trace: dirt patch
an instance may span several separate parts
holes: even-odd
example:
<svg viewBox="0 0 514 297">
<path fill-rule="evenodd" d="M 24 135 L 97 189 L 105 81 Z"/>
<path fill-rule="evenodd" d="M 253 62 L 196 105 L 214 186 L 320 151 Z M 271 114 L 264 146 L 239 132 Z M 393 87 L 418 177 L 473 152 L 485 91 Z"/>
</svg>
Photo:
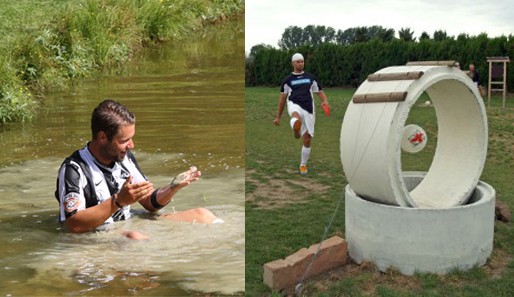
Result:
<svg viewBox="0 0 514 297">
<path fill-rule="evenodd" d="M 512 260 L 512 256 L 510 254 L 503 250 L 495 248 L 490 258 L 484 267 L 488 276 L 494 279 L 500 278 Z"/>
<path fill-rule="evenodd" d="M 308 296 L 312 295 L 316 292 L 325 292 L 336 283 L 345 279 L 353 279 L 356 287 L 349 290 L 360 291 L 359 296 L 374 296 L 377 294 L 376 290 L 378 286 L 395 288 L 407 291 L 415 291 L 421 289 L 421 282 L 415 277 L 405 276 L 394 270 L 389 270 L 385 273 L 378 270 L 375 265 L 369 262 L 364 262 L 359 264 L 349 261 L 346 265 L 317 276 L 309 280 L 308 283 L 304 283 L 303 289 L 300 296 Z M 282 293 L 287 296 L 295 296 L 295 287 L 291 287 L 284 290 Z"/>
<path fill-rule="evenodd" d="M 305 202 L 310 194 L 313 193 L 321 194 L 327 191 L 330 187 L 316 182 L 306 176 L 304 177 L 295 172 L 287 172 L 288 177 L 294 176 L 297 178 L 282 179 L 274 177 L 267 177 L 259 179 L 254 177 L 255 171 L 249 170 L 246 173 L 246 183 L 251 183 L 255 188 L 252 192 L 247 192 L 245 196 L 245 201 L 255 205 L 259 208 L 271 209 L 282 208 L 294 203 L 295 204 Z"/>
<path fill-rule="evenodd" d="M 421 290 L 421 282 L 418 276 L 406 276 L 393 269 L 383 272 L 379 271 L 373 263 L 369 262 L 365 262 L 357 264 L 350 260 L 343 266 L 319 275 L 304 282 L 301 296 L 308 296 L 312 295 L 316 292 L 325 292 L 336 283 L 348 279 L 352 279 L 355 287 L 350 290 L 359 291 L 361 296 L 376 296 L 378 287 L 385 287 L 406 292 L 415 292 Z M 503 274 L 512 260 L 512 256 L 505 251 L 500 249 L 494 249 L 491 257 L 483 267 L 488 277 L 494 279 L 501 278 Z M 443 282 L 449 284 L 457 288 L 463 288 L 469 281 L 469 280 L 456 274 L 449 274 L 436 276 Z M 286 296 L 295 296 L 295 286 L 285 289 L 282 293 Z"/>
</svg>

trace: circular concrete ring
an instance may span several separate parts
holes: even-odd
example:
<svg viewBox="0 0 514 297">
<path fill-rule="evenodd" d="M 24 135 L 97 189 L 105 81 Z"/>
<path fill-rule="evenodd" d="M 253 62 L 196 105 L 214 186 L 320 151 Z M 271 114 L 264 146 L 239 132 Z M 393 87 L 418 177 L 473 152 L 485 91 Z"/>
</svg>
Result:
<svg viewBox="0 0 514 297">
<path fill-rule="evenodd" d="M 420 78 L 407 80 L 365 81 L 360 85 L 348 107 L 344 117 L 340 139 L 341 159 L 346 177 L 353 190 L 360 196 L 368 200 L 393 205 L 434 208 L 444 208 L 464 204 L 469 197 L 477 184 L 483 169 L 487 150 L 487 119 L 483 101 L 475 85 L 462 71 L 453 67 L 441 66 L 396 66 L 382 69 L 375 74 L 382 75 L 404 73 L 423 73 Z M 426 90 L 436 111 L 438 129 L 437 144 L 432 163 L 425 178 L 416 188 L 409 192 L 406 188 L 401 165 L 401 141 L 403 130 L 411 108 Z M 371 96 L 379 94 L 404 94 L 406 93 L 405 101 L 390 102 L 354 103 L 356 96 Z"/>
<path fill-rule="evenodd" d="M 418 208 L 394 206 L 371 202 L 356 195 L 349 185 L 345 188 L 345 237 L 348 244 L 349 256 L 359 264 L 365 261 L 373 262 L 380 271 L 385 271 L 389 268 L 396 268 L 404 275 L 412 275 L 417 272 L 422 273 L 426 272 L 443 274 L 455 269 L 464 270 L 483 265 L 491 255 L 493 247 L 494 225 L 494 213 L 495 191 L 490 185 L 480 181 L 470 198 L 467 204 L 451 208 L 443 209 Z M 409 188 L 417 185 L 424 178 L 422 173 L 407 173 L 405 179 Z"/>
</svg>

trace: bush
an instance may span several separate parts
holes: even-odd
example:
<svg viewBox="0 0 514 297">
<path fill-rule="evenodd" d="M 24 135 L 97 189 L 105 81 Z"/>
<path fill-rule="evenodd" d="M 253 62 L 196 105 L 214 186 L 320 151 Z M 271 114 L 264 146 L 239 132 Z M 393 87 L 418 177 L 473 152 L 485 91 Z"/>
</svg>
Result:
<svg viewBox="0 0 514 297">
<path fill-rule="evenodd" d="M 27 87 L 25 87 L 16 72 L 16 70 L 9 65 L 9 62 L 5 56 L 0 56 L 0 120 L 3 124 L 7 121 L 22 121 L 28 119 L 32 115 L 35 108 L 35 104 L 31 94 Z"/>
<path fill-rule="evenodd" d="M 306 70 L 315 74 L 319 79 L 323 86 L 332 87 L 357 87 L 371 74 L 385 67 L 396 65 L 404 65 L 409 61 L 452 60 L 457 60 L 464 71 L 473 62 L 481 76 L 481 83 L 486 87 L 488 80 L 488 64 L 486 60 L 487 56 L 509 56 L 512 60 L 514 56 L 514 36 L 504 37 L 488 38 L 485 33 L 474 37 L 460 35 L 457 39 L 449 38 L 439 41 L 425 39 L 418 42 L 409 42 L 397 39 L 386 42 L 378 39 L 346 45 L 327 43 L 314 47 L 306 46 L 291 50 L 278 49 L 268 46 L 259 45 L 253 48 L 250 55 L 246 60 L 246 86 L 276 86 L 291 69 L 290 58 L 294 52 L 302 52 L 306 60 Z M 507 76 L 511 79 L 514 75 L 514 67 L 511 62 Z M 508 79 L 508 89 L 514 89 L 514 80 Z"/>
</svg>

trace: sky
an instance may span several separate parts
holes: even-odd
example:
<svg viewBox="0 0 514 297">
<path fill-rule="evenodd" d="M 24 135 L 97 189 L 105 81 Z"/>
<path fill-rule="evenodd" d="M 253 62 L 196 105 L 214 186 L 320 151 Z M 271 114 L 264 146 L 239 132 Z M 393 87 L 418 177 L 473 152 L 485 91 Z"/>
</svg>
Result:
<svg viewBox="0 0 514 297">
<path fill-rule="evenodd" d="M 297 26 L 303 28 L 308 25 L 332 27 L 336 30 L 344 30 L 348 28 L 377 25 L 382 27 L 395 29 L 396 33 L 402 28 L 410 28 L 414 33 L 414 37 L 419 37 L 424 30 L 432 37 L 435 30 L 443 30 L 450 36 L 456 36 L 462 33 L 472 36 L 486 33 L 490 37 L 514 34 L 514 0 L 368 0 L 245 0 L 245 52 L 249 52 L 254 45 L 265 44 L 278 48 L 278 43 L 285 29 L 290 26 Z"/>
</svg>

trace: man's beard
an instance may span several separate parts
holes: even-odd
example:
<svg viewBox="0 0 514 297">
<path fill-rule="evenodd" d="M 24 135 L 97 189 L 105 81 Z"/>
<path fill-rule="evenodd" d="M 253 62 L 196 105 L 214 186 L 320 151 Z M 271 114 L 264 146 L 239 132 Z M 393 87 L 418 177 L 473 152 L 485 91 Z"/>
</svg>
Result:
<svg viewBox="0 0 514 297">
<path fill-rule="evenodd" d="M 114 147 L 110 144 L 105 144 L 107 145 L 103 146 L 101 150 L 104 157 L 113 162 L 122 162 L 124 159 L 126 155 L 126 151 L 125 153 L 118 153 Z"/>
</svg>

